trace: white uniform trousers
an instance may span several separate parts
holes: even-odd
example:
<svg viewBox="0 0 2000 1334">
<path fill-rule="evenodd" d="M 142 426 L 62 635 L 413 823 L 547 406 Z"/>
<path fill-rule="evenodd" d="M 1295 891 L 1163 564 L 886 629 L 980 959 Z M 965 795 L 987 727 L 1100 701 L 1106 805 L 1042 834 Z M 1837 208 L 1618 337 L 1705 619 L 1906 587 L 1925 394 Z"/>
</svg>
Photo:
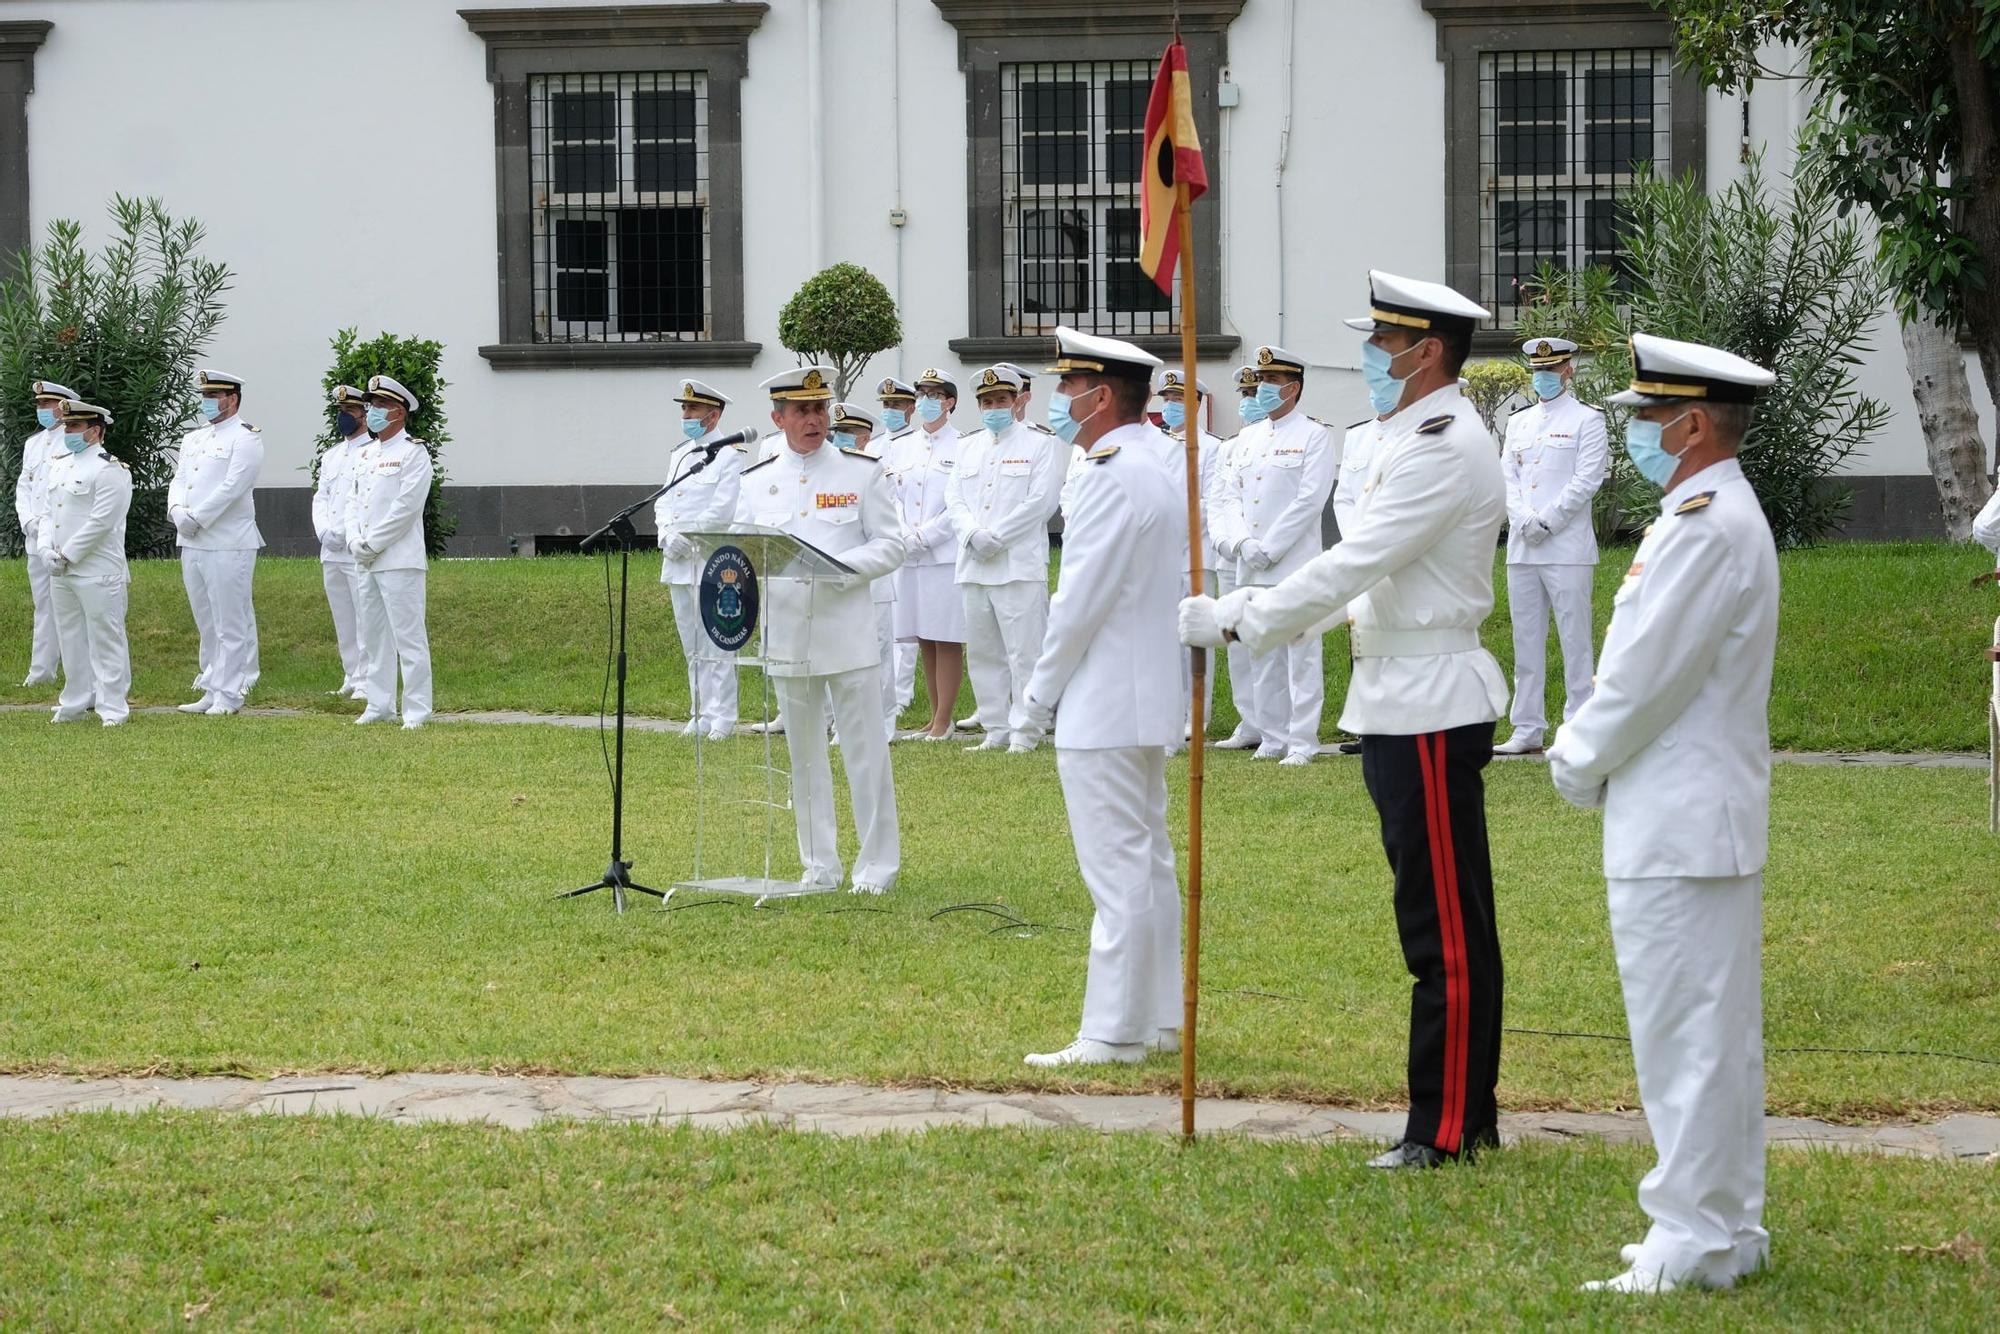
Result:
<svg viewBox="0 0 2000 1334">
<path fill-rule="evenodd" d="M 1192 695 L 1193 679 L 1191 654 L 1183 647 L 1181 654 L 1182 691 L 1188 702 L 1184 710 L 1184 721 L 1188 727 L 1192 726 Z M 1218 657 L 1213 651 L 1208 651 L 1204 678 L 1204 720 L 1213 720 L 1213 693 Z M 1217 596 L 1217 571 L 1205 569 L 1203 579 L 1203 591 L 1210 596 Z M 1189 581 L 1184 577 L 1182 581 L 1184 597 L 1190 592 Z"/>
<path fill-rule="evenodd" d="M 1608 881 L 1609 911 L 1642 1105 L 1659 1158 L 1638 1187 L 1639 1204 L 1652 1221 L 1637 1264 L 1678 1281 L 1685 1276 L 1723 1286 L 1759 1267 L 1768 1258 L 1769 1238 L 1761 1223 L 1765 1189 L 1764 1083 L 1761 1008 L 1761 874 L 1724 878 L 1656 878 Z"/>
<path fill-rule="evenodd" d="M 886 888 L 893 886 L 901 862 L 898 821 L 887 739 L 881 725 L 880 670 L 870 667 L 823 676 L 769 678 L 787 722 L 786 741 L 792 770 L 791 783 L 802 879 L 825 886 L 838 886 L 844 874 L 837 848 L 833 789 L 827 740 L 826 702 L 831 699 L 859 842 L 853 880 Z"/>
<path fill-rule="evenodd" d="M 358 689 L 363 681 L 364 663 L 358 635 L 355 601 L 355 567 L 352 563 L 322 560 L 323 586 L 335 632 L 337 647 L 343 673 L 341 691 Z"/>
<path fill-rule="evenodd" d="M 976 718 L 988 736 L 1007 739 L 1009 713 L 1025 703 L 1025 692 L 1042 649 L 1048 615 L 1049 593 L 1044 580 L 1023 580 L 994 585 L 959 584 L 967 624 L 966 664 L 975 696 Z"/>
<path fill-rule="evenodd" d="M 1261 742 L 1264 736 L 1261 717 L 1257 711 L 1255 695 L 1256 674 L 1253 654 L 1242 643 L 1231 643 L 1227 649 L 1227 659 L 1231 681 L 1231 698 L 1241 721 L 1240 728 L 1250 739 Z M 1217 571 L 1214 588 L 1218 600 L 1241 586 L 1232 568 L 1224 568 Z"/>
<path fill-rule="evenodd" d="M 899 646 L 895 637 L 894 602 L 877 602 L 875 606 L 876 612 L 878 645 L 881 656 L 879 666 L 882 702 L 885 725 L 885 737 L 893 739 L 901 708 L 897 696 L 897 665 Z"/>
<path fill-rule="evenodd" d="M 672 608 L 688 671 L 691 717 L 711 730 L 717 727 L 734 727 L 738 719 L 738 680 L 734 653 L 724 653 L 709 638 L 701 622 L 697 587 L 692 584 L 669 584 Z"/>
<path fill-rule="evenodd" d="M 1168 824 L 1164 750 L 1158 746 L 1094 749 L 1056 747 L 1057 765 L 1080 872 L 1094 904 L 1087 978 L 1079 1037 L 1120 1044 L 1151 1041 L 1161 1029 L 1181 1027 L 1180 897 Z"/>
<path fill-rule="evenodd" d="M 369 712 L 393 716 L 397 711 L 397 672 L 400 663 L 402 688 L 401 717 L 406 724 L 426 722 L 433 712 L 432 671 L 426 624 L 426 571 L 422 570 L 357 571 L 357 616 L 360 639 L 365 652 L 363 692 Z"/>
<path fill-rule="evenodd" d="M 914 701 L 915 683 L 919 654 L 918 645 L 913 641 L 898 641 L 895 646 L 894 667 L 894 686 L 896 711 L 898 715 Z"/>
<path fill-rule="evenodd" d="M 1591 607 L 1594 567 L 1585 565 L 1511 564 L 1506 567 L 1515 661 L 1515 690 L 1510 719 L 1515 731 L 1540 740 L 1547 729 L 1545 700 L 1547 624 L 1553 609 L 1565 675 L 1564 720 L 1573 717 L 1592 692 L 1594 672 Z"/>
<path fill-rule="evenodd" d="M 199 671 L 192 688 L 216 694 L 231 704 L 240 705 L 260 676 L 259 647 L 252 592 L 256 550 L 213 550 L 185 547 L 180 550 L 184 584 L 199 635 Z"/>
<path fill-rule="evenodd" d="M 59 641 L 51 598 L 51 574 L 47 563 L 31 546 L 26 558 L 32 605 L 31 656 L 27 679 L 30 683 L 46 683 L 55 681 L 60 661 Z"/>
<path fill-rule="evenodd" d="M 128 585 L 123 579 L 51 575 L 50 599 L 64 677 L 55 716 L 65 720 L 79 718 L 91 707 L 93 695 L 100 720 L 106 723 L 122 722 L 129 714 L 130 663 L 126 623 Z"/>
<path fill-rule="evenodd" d="M 1281 744 L 1288 753 L 1317 754 L 1324 692 L 1322 638 L 1311 633 L 1253 660 L 1256 704 L 1259 712 L 1258 728 L 1266 744 Z"/>
</svg>

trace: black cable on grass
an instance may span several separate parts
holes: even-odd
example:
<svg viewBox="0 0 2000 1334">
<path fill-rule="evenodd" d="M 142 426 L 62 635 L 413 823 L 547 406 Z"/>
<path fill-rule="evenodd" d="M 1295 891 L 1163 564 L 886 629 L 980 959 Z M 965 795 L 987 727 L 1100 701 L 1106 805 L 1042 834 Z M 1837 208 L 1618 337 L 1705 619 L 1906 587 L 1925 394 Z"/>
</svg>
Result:
<svg viewBox="0 0 2000 1334">
<path fill-rule="evenodd" d="M 938 910 L 930 914 L 927 920 L 934 922 L 951 914 L 970 911 L 979 912 L 998 917 L 1017 925 L 1025 925 L 1025 921 L 1000 904 L 982 903 L 967 903 L 952 906 Z"/>
<path fill-rule="evenodd" d="M 710 906 L 723 905 L 735 907 L 741 905 L 739 900 L 725 898 L 714 898 L 714 899 L 685 902 L 677 904 L 663 905 L 660 911 L 669 913 Z"/>
<path fill-rule="evenodd" d="M 1035 923 L 1022 921 L 1004 922 L 987 930 L 986 934 L 990 936 L 1004 932 L 1021 930 L 1075 932 L 1076 928 L 1054 924 Z"/>
<path fill-rule="evenodd" d="M 1813 1046 L 1794 1047 L 1767 1047 L 1767 1054 L 1829 1054 L 1875 1056 L 1915 1057 L 1953 1060 L 1984 1065 L 2000 1066 L 2000 1059 L 1968 1054 L 1924 1049 L 1890 1049 Z M 1594 1040 L 1630 1045 L 1630 1036 L 1584 1032 L 1515 1027 L 1504 1027 L 1502 1031 L 1510 1034 Z"/>
<path fill-rule="evenodd" d="M 1246 988 L 1227 988 L 1211 987 L 1205 989 L 1211 993 L 1227 994 L 1283 1001 L 1290 1003 L 1303 1003 L 1304 998 L 1290 995 Z"/>
</svg>

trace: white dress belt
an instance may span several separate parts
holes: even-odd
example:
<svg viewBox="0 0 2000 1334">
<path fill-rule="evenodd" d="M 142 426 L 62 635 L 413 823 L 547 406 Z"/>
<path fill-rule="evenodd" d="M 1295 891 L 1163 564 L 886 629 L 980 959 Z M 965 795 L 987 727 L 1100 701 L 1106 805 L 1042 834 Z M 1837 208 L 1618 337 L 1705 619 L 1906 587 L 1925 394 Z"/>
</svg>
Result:
<svg viewBox="0 0 2000 1334">
<path fill-rule="evenodd" d="M 1476 629 L 1462 627 L 1425 629 L 1389 629 L 1353 626 L 1351 632 L 1353 657 L 1421 656 L 1465 652 L 1481 648 Z"/>
</svg>

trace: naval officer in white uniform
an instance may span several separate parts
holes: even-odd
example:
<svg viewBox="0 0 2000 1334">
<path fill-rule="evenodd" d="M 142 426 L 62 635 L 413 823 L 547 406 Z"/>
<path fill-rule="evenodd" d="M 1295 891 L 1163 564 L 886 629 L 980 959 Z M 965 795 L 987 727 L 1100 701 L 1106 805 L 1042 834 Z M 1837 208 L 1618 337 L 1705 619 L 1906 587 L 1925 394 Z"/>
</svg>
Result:
<svg viewBox="0 0 2000 1334">
<path fill-rule="evenodd" d="M 1179 890 L 1167 821 L 1166 750 L 1181 734 L 1180 650 L 1173 632 L 1188 534 L 1184 463 L 1175 444 L 1143 419 L 1158 359 L 1129 343 L 1058 329 L 1058 388 L 1049 406 L 1055 434 L 1084 448 L 1085 463 L 1072 488 L 1064 552 L 1041 655 L 1013 720 L 1015 731 L 1041 734 L 1054 718 L 1057 765 L 1079 867 L 1095 908 L 1082 1018 L 1075 1041 L 1056 1051 L 1027 1056 L 1030 1066 L 1061 1066 L 1139 1061 L 1151 1050 L 1178 1050 L 1181 1011 Z"/>
<path fill-rule="evenodd" d="M 343 675 L 340 686 L 329 694 L 355 699 L 361 695 L 365 668 L 359 640 L 356 606 L 356 567 L 342 524 L 360 452 L 371 440 L 365 425 L 365 404 L 361 390 L 340 384 L 331 393 L 336 441 L 320 454 L 311 506 L 312 519 L 320 547 L 323 587 L 334 629 Z"/>
<path fill-rule="evenodd" d="M 1242 506 L 1243 538 L 1235 547 L 1238 586 L 1270 587 L 1304 567 L 1323 550 L 1321 520 L 1334 484 L 1337 457 L 1331 431 L 1302 410 L 1305 360 L 1284 349 L 1266 344 L 1257 350 L 1258 402 L 1268 416 L 1231 480 Z M 1253 756 L 1294 766 L 1308 764 L 1317 756 L 1324 687 L 1321 635 L 1309 628 L 1279 650 L 1254 659 L 1255 699 L 1264 740 Z"/>
<path fill-rule="evenodd" d="M 880 411 L 881 431 L 869 450 L 881 459 L 892 486 L 900 495 L 900 480 L 897 468 L 898 452 L 905 441 L 917 428 L 911 423 L 917 396 L 914 386 L 893 377 L 884 377 L 875 388 Z M 914 636 L 906 638 L 900 628 L 896 632 L 894 667 L 895 712 L 898 716 L 913 703 L 919 653 Z M 891 584 L 900 584 L 900 576 L 895 576 Z M 895 621 L 899 627 L 902 619 L 899 611 Z"/>
<path fill-rule="evenodd" d="M 1197 379 L 1194 405 L 1189 406 L 1182 369 L 1164 368 L 1154 376 L 1153 388 L 1162 401 L 1162 422 L 1167 435 L 1184 454 L 1188 430 L 1195 430 L 1201 521 L 1200 544 L 1204 591 L 1215 593 L 1221 557 L 1215 545 L 1212 519 L 1217 510 L 1222 482 L 1220 463 L 1225 444 L 1201 425 L 1210 400 L 1207 382 Z M 1184 736 L 1192 741 L 1192 667 L 1190 655 L 1183 654 L 1181 663 L 1185 710 Z M 1204 719 L 1212 717 L 1214 664 L 1204 675 Z M 1170 746 L 1170 754 L 1178 753 L 1183 746 Z M 1183 572 L 1183 594 L 1190 592 Z"/>
<path fill-rule="evenodd" d="M 253 493 L 264 461 L 264 446 L 257 428 L 240 420 L 242 378 L 220 370 L 199 370 L 200 411 L 207 424 L 184 436 L 167 496 L 168 512 L 178 534 L 184 582 L 199 636 L 198 672 L 192 687 L 203 692 L 198 700 L 179 706 L 181 712 L 223 715 L 238 713 L 261 671 L 252 589 L 256 553 L 264 545 L 256 523 Z"/>
<path fill-rule="evenodd" d="M 844 583 L 768 579 L 763 614 L 770 679 L 786 719 L 802 884 L 832 889 L 842 883 L 827 740 L 826 698 L 830 695 L 860 844 L 849 892 L 879 895 L 893 886 L 900 866 L 899 834 L 888 743 L 882 728 L 877 615 L 870 582 L 895 572 L 905 560 L 907 535 L 880 459 L 839 450 L 828 441 L 834 371 L 821 365 L 784 370 L 763 383 L 785 447 L 743 473 L 738 518 L 763 527 L 782 529 L 852 567 Z"/>
<path fill-rule="evenodd" d="M 1069 450 L 1056 436 L 1027 427 L 1015 414 L 1021 379 L 1011 367 L 990 366 L 973 377 L 983 430 L 961 437 L 958 460 L 946 488 L 946 514 L 958 546 L 955 575 L 964 611 L 967 663 L 977 706 L 975 719 L 986 735 L 972 750 L 1032 751 L 1037 738 L 1009 734 L 1009 714 L 1019 705 L 1040 652 L 1048 613 L 1049 521 L 1056 511 Z"/>
<path fill-rule="evenodd" d="M 1553 613 L 1563 660 L 1565 686 L 1563 718 L 1573 717 L 1592 690 L 1592 587 L 1598 555 L 1593 522 L 1593 499 L 1608 473 L 1609 458 L 1603 412 L 1578 400 L 1570 388 L 1577 344 L 1567 339 L 1540 338 L 1525 345 L 1537 402 L 1509 417 L 1502 457 L 1509 516 L 1507 579 L 1513 634 L 1515 673 L 1511 737 L 1495 749 L 1497 754 L 1527 754 L 1541 751 L 1548 722 L 1545 713 L 1545 668 L 1548 622 Z"/>
<path fill-rule="evenodd" d="M 133 488 L 128 468 L 103 448 L 104 434 L 113 417 L 101 407 L 69 400 L 59 410 L 63 455 L 48 465 L 46 507 L 37 530 L 38 555 L 50 575 L 51 595 L 65 682 L 51 721 L 59 723 L 80 720 L 93 703 L 103 726 L 118 726 L 127 720 L 130 667 L 126 622 L 129 576 L 125 553 L 126 522 Z"/>
<path fill-rule="evenodd" d="M 680 442 L 670 453 L 668 479 L 688 478 L 662 495 L 655 503 L 656 532 L 663 553 L 661 582 L 668 585 L 675 622 L 683 650 L 690 690 L 690 719 L 681 734 L 691 737 L 704 732 L 710 740 L 723 740 L 734 733 L 738 714 L 738 682 L 734 654 L 721 651 L 710 639 L 701 622 L 697 587 L 700 573 L 697 546 L 683 534 L 713 529 L 734 521 L 738 505 L 740 480 L 749 458 L 742 445 L 713 450 L 708 447 L 718 436 L 728 396 L 702 381 L 685 379 L 675 400 L 681 409 Z M 705 459 L 700 471 L 690 471 Z"/>
<path fill-rule="evenodd" d="M 1235 375 L 1239 429 L 1227 442 L 1218 464 L 1216 484 L 1208 522 L 1218 559 L 1213 595 L 1220 598 L 1235 590 L 1238 585 L 1236 551 L 1244 537 L 1240 494 L 1233 483 L 1259 438 L 1255 429 L 1269 416 L 1258 399 L 1259 381 L 1255 366 L 1239 366 Z M 1217 749 L 1256 751 L 1265 742 L 1256 706 L 1254 658 L 1243 644 L 1232 642 L 1226 652 L 1233 703 L 1240 719 L 1229 737 L 1215 743 Z"/>
<path fill-rule="evenodd" d="M 1258 654 L 1270 653 L 1343 609 L 1352 617 L 1353 668 L 1340 726 L 1360 737 L 1363 779 L 1378 812 L 1394 883 L 1394 908 L 1407 968 L 1412 978 L 1408 1068 L 1411 1106 L 1401 1142 L 1369 1164 L 1382 1169 L 1423 1168 L 1470 1157 L 1498 1142 L 1495 1095 L 1502 1028 L 1502 968 L 1486 828 L 1483 777 L 1507 690 L 1497 663 L 1481 645 L 1478 628 L 1493 607 L 1493 554 L 1505 514 L 1504 485 L 1490 434 L 1456 382 L 1484 309 L 1448 286 L 1371 271 L 1371 314 L 1347 323 L 1369 334 L 1361 360 L 1372 393 L 1400 387 L 1351 529 L 1335 546 L 1274 587 L 1245 587 L 1219 602 L 1194 597 L 1181 604 L 1183 642 L 1213 647 L 1233 635 Z"/>
<path fill-rule="evenodd" d="M 1634 407 L 1624 445 L 1638 471 L 1665 491 L 1660 514 L 1640 544 L 1617 593 L 1593 696 L 1558 732 L 1549 753 L 1554 785 L 1572 804 L 1604 810 L 1604 861 L 1610 918 L 1639 1090 L 1658 1161 L 1639 1186 L 1639 1203 L 1652 1222 L 1644 1240 L 1620 1253 L 1628 1269 L 1587 1289 L 1655 1293 L 1680 1285 L 1728 1286 L 1768 1261 L 1769 1237 L 1762 1225 L 1765 1150 L 1761 1006 L 1761 905 L 1768 832 L 1770 757 L 1767 715 L 1779 612 L 1778 568 L 1771 530 L 1737 459 L 1760 390 L 1775 381 L 1772 372 L 1722 350 L 1638 334 L 1633 336 L 1634 383 L 1610 401 Z"/>
<path fill-rule="evenodd" d="M 964 609 L 955 578 L 958 543 L 946 513 L 946 488 L 956 469 L 962 438 L 951 418 L 959 398 L 953 376 L 935 367 L 926 369 L 915 379 L 918 428 L 900 442 L 888 461 L 895 476 L 908 545 L 908 558 L 898 575 L 897 608 L 899 638 L 916 641 L 932 712 L 931 720 L 916 735 L 924 740 L 945 741 L 952 735 L 952 715 L 963 678 L 966 631 Z"/>
<path fill-rule="evenodd" d="M 877 640 L 880 656 L 882 702 L 885 738 L 894 742 L 901 707 L 897 699 L 897 642 L 895 630 L 896 579 L 893 573 L 870 580 L 871 596 L 875 608 Z M 830 440 L 834 447 L 858 457 L 880 461 L 884 457 L 874 439 L 881 429 L 881 421 L 875 414 L 856 404 L 836 401 L 831 412 Z"/>
<path fill-rule="evenodd" d="M 24 439 L 14 498 L 17 521 L 22 531 L 32 606 L 31 653 L 28 673 L 22 684 L 26 687 L 55 683 L 61 660 L 50 594 L 49 573 L 41 555 L 37 531 L 46 514 L 47 496 L 46 487 L 48 466 L 64 453 L 60 413 L 65 401 L 78 397 L 74 390 L 52 381 L 36 380 L 31 388 L 39 430 Z"/>
<path fill-rule="evenodd" d="M 401 673 L 401 720 L 406 731 L 423 727 L 433 711 L 433 678 L 426 619 L 427 552 L 423 517 L 435 469 L 427 448 L 406 431 L 407 420 L 422 405 L 417 395 L 389 376 L 371 376 L 365 389 L 365 421 L 373 438 L 359 453 L 343 525 L 357 568 L 357 619 L 364 656 L 364 710 L 357 724 L 388 722 L 398 716 L 398 669 Z"/>
</svg>

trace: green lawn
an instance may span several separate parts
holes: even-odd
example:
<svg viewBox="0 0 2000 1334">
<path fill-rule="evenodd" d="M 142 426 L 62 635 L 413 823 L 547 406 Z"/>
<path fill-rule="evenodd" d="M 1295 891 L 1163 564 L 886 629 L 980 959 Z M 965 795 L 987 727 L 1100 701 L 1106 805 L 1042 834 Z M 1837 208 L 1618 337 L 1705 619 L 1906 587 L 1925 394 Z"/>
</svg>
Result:
<svg viewBox="0 0 2000 1334">
<path fill-rule="evenodd" d="M 1992 565 L 1986 553 L 1966 545 L 1847 545 L 1787 553 L 1780 558 L 1785 596 L 1772 713 L 1773 744 L 1804 749 L 1983 749 L 1986 685 L 1978 652 L 2000 610 L 2000 595 L 1967 588 L 1969 578 Z M 431 567 L 429 606 L 439 708 L 594 712 L 603 686 L 605 582 L 602 563 L 594 558 L 556 557 L 532 560 L 442 562 Z M 268 559 L 259 563 L 256 584 L 264 672 L 253 702 L 352 712 L 323 694 L 337 682 L 338 667 L 316 561 Z M 130 622 L 138 703 L 180 703 L 194 674 L 194 634 L 176 562 L 141 562 L 136 566 Z M 634 560 L 631 707 L 634 713 L 685 717 L 687 692 L 665 590 L 658 585 L 657 552 Z M 0 561 L 0 634 L 0 702 L 52 701 L 47 689 L 22 690 L 29 627 L 25 567 L 21 561 Z M 1331 735 L 1345 693 L 1345 641 L 1338 632 L 1328 639 L 1325 729 Z M 1598 643 L 1630 551 L 1609 550 L 1598 570 Z M 1485 626 L 1485 641 L 1511 671 L 1511 641 L 1502 576 L 1495 579 L 1501 603 Z M 1218 694 L 1218 729 L 1235 724 L 1225 689 Z M 962 693 L 961 715 L 971 708 L 969 687 Z"/>
<path fill-rule="evenodd" d="M 409 734 L 323 718 L 218 720 L 145 714 L 118 732 L 0 714 L 8 818 L 0 828 L 0 954 L 8 960 L 0 1068 L 11 1071 L 478 1069 L 844 1079 L 1059 1088 L 1018 1062 L 1074 1034 L 1089 923 L 1048 750 L 1021 758 L 910 744 L 895 749 L 906 867 L 900 888 L 879 902 L 832 895 L 754 911 L 740 901 L 615 917 L 603 896 L 557 903 L 549 893 L 593 879 L 605 863 L 606 786 L 597 736 L 585 730 L 457 724 Z M 1987 831 L 1980 772 L 1779 767 L 1767 913 L 1768 1036 L 1772 1045 L 1939 1049 L 2000 1057 L 2000 853 Z M 1352 760 L 1291 771 L 1218 752 L 1210 777 L 1203 1073 L 1208 1091 L 1392 1105 L 1402 1098 L 1406 991 L 1375 820 Z M 1537 764 L 1494 766 L 1489 804 L 1513 1025 L 1617 1035 L 1625 1031 L 1599 876 L 1599 817 L 1563 806 Z M 1965 1106 L 2000 1110 L 2000 1067 L 1936 1059 L 1773 1053 L 1769 1072 L 1773 1108 L 1854 1118 Z M 645 734 L 631 738 L 628 843 L 645 878 L 663 886 L 692 869 L 692 742 Z M 1509 1037 L 1500 1094 L 1508 1108 L 1633 1106 L 1629 1051 L 1612 1041 Z M 754 780 L 762 743 L 741 739 L 706 749 L 719 793 Z M 1178 1065 L 1165 1059 L 1098 1078 L 1104 1089 L 1173 1088 Z M 760 821 L 723 805 L 708 828 L 714 848 L 732 826 L 754 847 Z M 788 815 L 777 814 L 782 873 L 793 872 Z M 1002 903 L 1016 918 L 946 908 Z"/>
<path fill-rule="evenodd" d="M 470 1126 L 402 1127 L 360 1120 L 91 1115 L 0 1126 L 0 1235 L 35 1242 L 0 1246 L 0 1326 L 11 1328 L 203 1327 L 438 1327 L 1245 1328 L 1990 1329 L 1999 1284 L 2000 1198 L 1990 1170 L 1941 1163 L 1790 1153 L 1773 1156 L 1767 1215 L 1775 1266 L 1727 1294 L 1678 1293 L 1647 1301 L 1577 1293 L 1576 1284 L 1617 1271 L 1616 1247 L 1641 1233 L 1632 1188 L 1647 1159 L 1640 1151 L 1541 1145 L 1494 1154 L 1475 1168 L 1393 1178 L 1360 1170 L 1362 1146 L 1277 1146 L 1214 1138 L 1187 1150 L 1164 1138 L 1011 1131 L 955 1132 L 862 1141 L 798 1134 L 581 1126 L 515 1132 Z"/>
</svg>

